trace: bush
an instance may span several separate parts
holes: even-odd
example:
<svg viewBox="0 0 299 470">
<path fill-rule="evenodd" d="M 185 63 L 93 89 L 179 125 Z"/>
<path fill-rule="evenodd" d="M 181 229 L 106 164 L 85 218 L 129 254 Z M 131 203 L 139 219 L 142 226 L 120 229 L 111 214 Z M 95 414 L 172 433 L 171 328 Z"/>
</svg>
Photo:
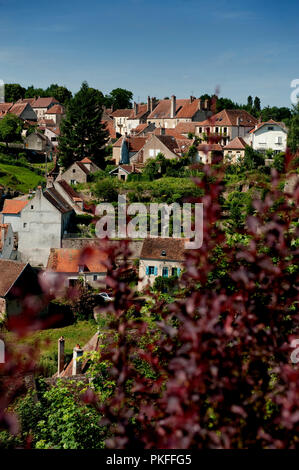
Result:
<svg viewBox="0 0 299 470">
<path fill-rule="evenodd" d="M 117 190 L 118 184 L 116 179 L 114 178 L 106 178 L 101 180 L 96 183 L 95 192 L 96 195 L 102 200 L 106 202 L 116 202 L 118 199 L 118 194 Z"/>
</svg>

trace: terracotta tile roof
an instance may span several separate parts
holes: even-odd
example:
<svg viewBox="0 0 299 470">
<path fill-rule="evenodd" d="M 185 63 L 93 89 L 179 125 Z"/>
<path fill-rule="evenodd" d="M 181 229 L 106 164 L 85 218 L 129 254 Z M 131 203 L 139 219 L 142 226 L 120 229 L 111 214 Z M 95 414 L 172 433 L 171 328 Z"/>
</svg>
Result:
<svg viewBox="0 0 299 470">
<path fill-rule="evenodd" d="M 31 105 L 32 105 L 32 104 L 35 100 L 35 98 L 23 98 L 25 99 L 20 99 L 16 102 L 19 103 L 27 103 Z"/>
<path fill-rule="evenodd" d="M 32 107 L 35 108 L 49 108 L 50 106 L 50 105 L 58 103 L 58 101 L 53 97 L 39 97 L 32 103 Z"/>
<path fill-rule="evenodd" d="M 55 189 L 55 188 L 51 187 L 53 188 L 47 188 L 44 192 L 43 194 L 46 199 L 57 209 L 63 214 L 69 212 L 73 210 L 72 208 Z"/>
<path fill-rule="evenodd" d="M 112 120 L 108 121 L 102 121 L 103 126 L 104 124 L 104 129 L 108 131 L 109 135 L 110 138 L 115 139 L 116 137 L 116 131 L 114 127 L 114 124 Z"/>
<path fill-rule="evenodd" d="M 110 115 L 113 117 L 125 117 L 129 118 L 130 117 L 134 114 L 134 110 L 132 109 L 119 109 L 115 111 Z"/>
<path fill-rule="evenodd" d="M 177 155 L 180 155 L 181 153 L 185 153 L 192 144 L 193 142 L 192 140 L 183 138 L 182 139 L 178 139 L 172 136 L 168 135 L 156 135 L 155 137 L 159 139 L 169 150 Z"/>
<path fill-rule="evenodd" d="M 177 131 L 176 129 L 166 128 L 165 127 L 162 131 L 162 128 L 156 128 L 153 132 L 153 134 L 158 135 L 167 135 L 172 136 L 178 139 L 185 139 L 185 136 L 184 136 L 178 132 Z M 160 132 L 164 132 L 164 134 L 162 133 Z"/>
<path fill-rule="evenodd" d="M 78 202 L 83 200 L 79 195 L 65 180 L 61 179 L 57 181 L 57 182 L 74 202 Z"/>
<path fill-rule="evenodd" d="M 87 157 L 84 158 L 80 161 L 83 163 L 92 163 L 92 161 Z"/>
<path fill-rule="evenodd" d="M 202 143 L 197 146 L 197 149 L 200 151 L 208 152 L 211 151 L 222 151 L 223 149 L 221 145 L 220 144 L 216 144 Z"/>
<path fill-rule="evenodd" d="M 56 125 L 53 119 L 41 119 L 39 122 L 40 127 L 55 127 Z"/>
<path fill-rule="evenodd" d="M 165 238 L 148 238 L 144 240 L 140 256 L 141 259 L 151 259 L 177 261 L 184 261 L 185 257 L 185 239 Z M 167 255 L 162 255 L 163 250 Z"/>
<path fill-rule="evenodd" d="M 137 152 L 143 148 L 147 140 L 147 137 L 139 137 L 131 136 L 127 137 L 121 136 L 113 145 L 113 147 L 121 147 L 124 139 L 125 139 L 128 146 L 129 152 Z"/>
<path fill-rule="evenodd" d="M 170 118 L 171 110 L 171 101 L 172 100 L 169 99 L 165 100 L 161 100 L 151 113 L 149 114 L 148 119 Z M 188 104 L 189 100 L 187 99 L 177 99 L 176 102 L 176 113 L 178 113 L 182 107 Z"/>
<path fill-rule="evenodd" d="M 194 133 L 195 133 L 197 127 L 201 127 L 203 123 L 201 122 L 197 122 L 193 121 L 191 122 L 179 122 L 175 128 L 176 132 L 180 133 L 181 134 L 188 134 L 189 132 Z"/>
<path fill-rule="evenodd" d="M 237 126 L 237 122 L 239 117 L 239 126 L 246 127 L 254 127 L 257 123 L 257 119 L 248 113 L 247 111 L 238 109 L 232 110 L 224 110 L 212 116 L 208 119 L 202 122 L 201 125 L 206 127 L 221 126 L 221 127 L 226 126 Z"/>
<path fill-rule="evenodd" d="M 48 114 L 64 114 L 64 111 L 62 106 L 58 104 L 57 104 L 53 106 L 45 113 Z"/>
<path fill-rule="evenodd" d="M 225 149 L 240 150 L 244 150 L 248 144 L 247 145 L 243 138 L 239 137 L 235 137 L 234 139 L 229 142 L 228 143 L 224 148 Z"/>
<path fill-rule="evenodd" d="M 19 214 L 22 210 L 28 203 L 28 201 L 19 200 L 13 199 L 5 199 L 4 204 L 3 211 L 2 209 L 2 214 Z"/>
<path fill-rule="evenodd" d="M 0 115 L 2 114 L 6 114 L 13 105 L 13 103 L 0 103 Z"/>
<path fill-rule="evenodd" d="M 177 114 L 176 118 L 192 118 L 199 109 L 200 101 L 202 100 L 198 99 L 194 99 L 191 104 L 190 100 L 181 108 Z"/>
<path fill-rule="evenodd" d="M 147 108 L 147 104 L 138 104 L 137 111 L 136 115 L 133 108 L 133 114 L 128 118 L 131 119 L 139 119 L 143 117 L 148 112 Z"/>
<path fill-rule="evenodd" d="M 148 127 L 148 124 L 146 123 L 144 124 L 140 124 L 135 128 L 131 130 L 134 131 L 135 134 L 137 134 L 141 132 L 147 127 Z"/>
<path fill-rule="evenodd" d="M 5 297 L 17 280 L 27 265 L 28 264 L 20 263 L 15 261 L 0 259 L 0 274 L 1 272 L 0 281 L 0 296 Z"/>
<path fill-rule="evenodd" d="M 255 128 L 250 131 L 250 133 L 253 133 L 262 127 L 266 125 L 276 125 L 280 127 L 285 131 L 286 131 L 286 126 L 285 124 L 281 122 L 277 122 L 271 119 L 270 120 L 265 122 L 259 123 L 257 124 Z"/>
<path fill-rule="evenodd" d="M 10 224 L 0 224 L 0 249 L 1 251 L 5 242 L 5 240 L 7 236 L 9 225 Z M 2 237 L 2 234 L 4 234 L 4 237 Z"/>
<path fill-rule="evenodd" d="M 9 113 L 14 114 L 18 116 L 20 116 L 26 108 L 28 105 L 28 103 L 16 103 L 10 108 Z"/>
<path fill-rule="evenodd" d="M 107 253 L 95 248 L 91 250 L 89 255 L 84 254 L 81 249 L 52 248 L 48 259 L 47 270 L 62 273 L 80 273 L 79 266 L 84 266 L 84 272 L 97 273 L 107 273 L 107 268 L 104 263 L 107 259 Z"/>
</svg>

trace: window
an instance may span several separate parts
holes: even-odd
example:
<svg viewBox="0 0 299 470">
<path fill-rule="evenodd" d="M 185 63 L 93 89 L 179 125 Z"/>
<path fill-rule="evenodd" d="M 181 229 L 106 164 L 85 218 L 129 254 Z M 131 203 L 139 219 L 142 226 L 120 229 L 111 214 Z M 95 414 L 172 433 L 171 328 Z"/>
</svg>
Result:
<svg viewBox="0 0 299 470">
<path fill-rule="evenodd" d="M 158 270 L 157 267 L 153 266 L 147 266 L 146 269 L 146 274 L 149 275 L 156 275 L 158 274 Z"/>
<path fill-rule="evenodd" d="M 172 268 L 172 276 L 177 276 L 177 278 L 180 274 L 180 268 L 176 267 Z"/>
<path fill-rule="evenodd" d="M 76 184 L 76 180 L 71 179 L 71 184 L 74 185 Z"/>
<path fill-rule="evenodd" d="M 150 149 L 149 151 L 149 155 L 150 157 L 154 157 L 155 153 L 154 154 L 154 149 Z"/>
<path fill-rule="evenodd" d="M 93 275 L 93 281 L 97 281 L 98 277 L 97 275 Z"/>
<path fill-rule="evenodd" d="M 274 127 L 273 126 L 269 126 L 268 129 L 269 131 L 273 131 L 274 129 Z"/>
<path fill-rule="evenodd" d="M 84 266 L 83 265 L 79 265 L 79 272 L 84 272 Z"/>
<path fill-rule="evenodd" d="M 277 136 L 277 139 L 276 143 L 278 144 L 282 144 L 282 137 L 281 136 Z"/>
<path fill-rule="evenodd" d="M 125 180 L 125 175 L 119 175 L 121 176 L 121 180 Z"/>
<path fill-rule="evenodd" d="M 35 209 L 34 208 L 33 204 L 32 206 L 31 204 L 31 210 Z"/>
<path fill-rule="evenodd" d="M 162 276 L 164 277 L 168 277 L 168 268 L 167 267 L 163 267 L 162 272 Z"/>
<path fill-rule="evenodd" d="M 76 169 L 73 169 L 72 172 L 75 173 L 76 171 Z"/>
<path fill-rule="evenodd" d="M 151 275 L 155 273 L 155 267 L 153 266 L 149 266 L 149 274 Z"/>
<path fill-rule="evenodd" d="M 162 249 L 161 256 L 166 256 L 166 252 L 167 251 L 163 250 Z"/>
<path fill-rule="evenodd" d="M 219 128 L 217 127 L 216 126 L 215 131 L 218 135 L 219 131 Z"/>
<path fill-rule="evenodd" d="M 26 228 L 27 227 L 27 223 L 23 223 L 23 228 Z"/>
</svg>

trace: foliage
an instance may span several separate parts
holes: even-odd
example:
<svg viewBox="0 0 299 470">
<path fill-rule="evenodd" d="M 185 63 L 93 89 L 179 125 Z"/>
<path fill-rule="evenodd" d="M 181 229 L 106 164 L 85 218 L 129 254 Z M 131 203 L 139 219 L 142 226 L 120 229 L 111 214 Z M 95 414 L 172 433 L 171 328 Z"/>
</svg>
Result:
<svg viewBox="0 0 299 470">
<path fill-rule="evenodd" d="M 26 89 L 19 84 L 5 84 L 5 101 L 14 103 L 20 99 L 24 99 Z"/>
<path fill-rule="evenodd" d="M 23 127 L 23 121 L 15 115 L 8 113 L 0 120 L 0 140 L 6 143 L 7 147 L 9 143 L 14 142 L 18 142 L 22 141 L 21 134 Z"/>
<path fill-rule="evenodd" d="M 88 284 L 84 284 L 83 280 L 79 278 L 79 281 L 76 287 L 76 291 L 72 293 L 71 306 L 75 320 L 88 320 L 93 318 L 94 310 L 96 303 L 93 291 Z"/>
<path fill-rule="evenodd" d="M 116 179 L 114 178 L 109 177 L 101 180 L 96 183 L 95 189 L 95 193 L 101 200 L 110 202 L 114 202 L 118 200 L 118 194 L 117 189 L 118 185 Z"/>
<path fill-rule="evenodd" d="M 163 293 L 167 293 L 169 294 L 174 292 L 175 288 L 177 288 L 177 280 L 178 280 L 177 276 L 173 276 L 167 277 L 159 276 L 155 278 L 155 279 L 153 287 L 154 290 Z"/>
<path fill-rule="evenodd" d="M 104 152 L 103 147 L 106 142 L 107 133 L 104 129 L 101 121 L 102 113 L 101 101 L 97 90 L 91 89 L 85 81 L 81 87 L 80 91 L 70 100 L 65 118 L 61 124 L 61 133 L 58 146 L 59 154 L 63 166 L 67 167 L 75 161 L 88 157 L 101 167 L 105 166 Z"/>
<path fill-rule="evenodd" d="M 246 145 L 245 152 L 243 163 L 244 167 L 249 170 L 255 169 L 259 167 L 260 166 L 264 165 L 264 158 L 262 153 L 256 151 L 251 147 Z"/>
<path fill-rule="evenodd" d="M 132 104 L 133 94 L 131 91 L 121 88 L 116 88 L 111 91 L 110 94 L 105 96 L 105 103 L 106 107 L 113 107 L 114 110 L 119 109 L 121 109 L 132 108 Z"/>
<path fill-rule="evenodd" d="M 288 145 L 290 149 L 294 154 L 298 151 L 299 147 L 299 101 L 297 105 L 293 107 L 292 114 L 289 131 L 288 134 Z"/>
</svg>

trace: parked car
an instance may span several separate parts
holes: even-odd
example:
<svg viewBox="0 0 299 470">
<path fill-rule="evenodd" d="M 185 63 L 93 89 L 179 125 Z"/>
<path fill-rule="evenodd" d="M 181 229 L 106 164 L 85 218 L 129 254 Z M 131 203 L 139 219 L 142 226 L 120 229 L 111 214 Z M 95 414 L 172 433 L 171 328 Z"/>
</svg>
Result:
<svg viewBox="0 0 299 470">
<path fill-rule="evenodd" d="M 101 292 L 103 293 L 99 293 L 98 296 L 100 296 L 104 301 L 109 302 L 107 301 L 111 301 L 114 299 L 106 292 Z"/>
</svg>

